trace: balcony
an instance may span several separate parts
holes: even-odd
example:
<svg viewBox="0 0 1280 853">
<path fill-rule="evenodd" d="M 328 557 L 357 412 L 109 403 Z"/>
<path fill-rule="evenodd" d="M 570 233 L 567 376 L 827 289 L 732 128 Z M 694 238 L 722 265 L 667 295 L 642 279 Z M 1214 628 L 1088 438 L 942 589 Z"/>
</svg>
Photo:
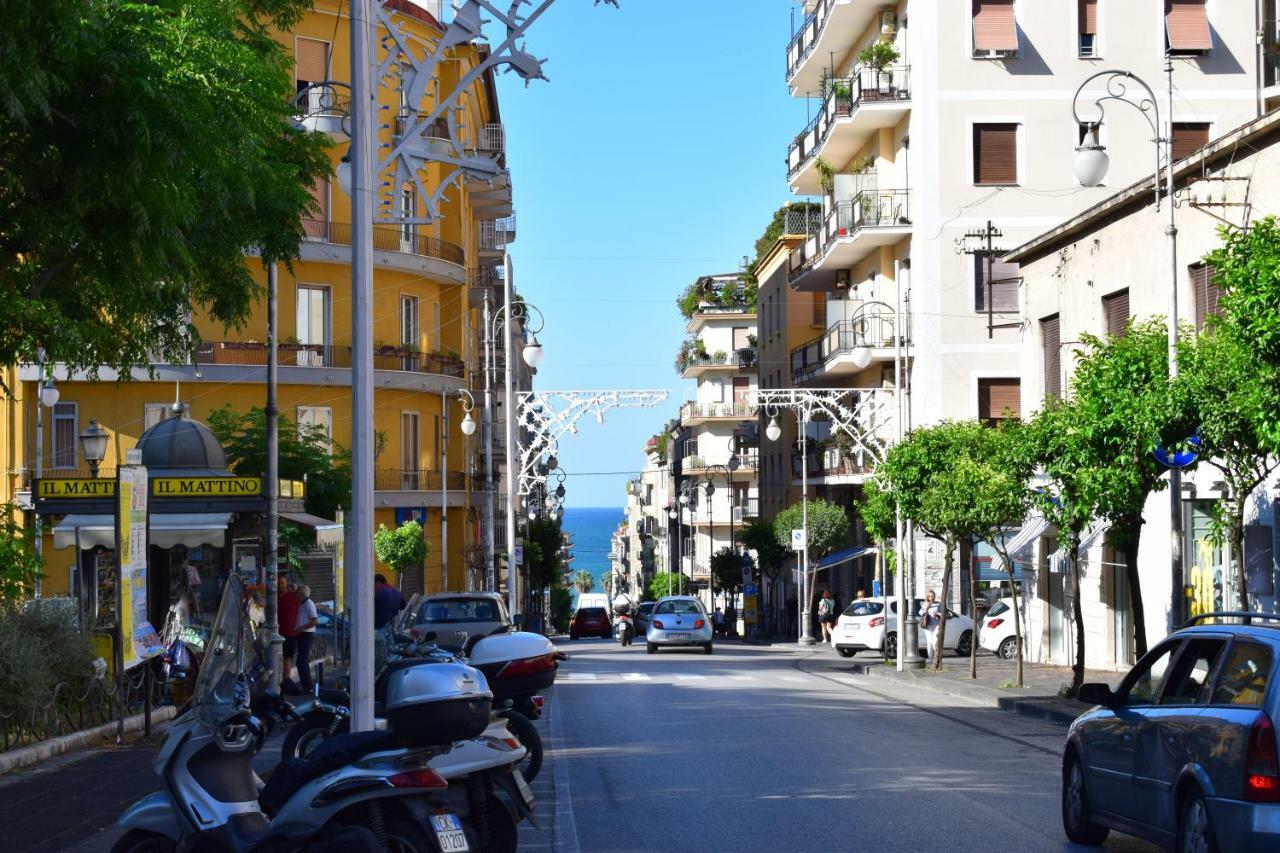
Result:
<svg viewBox="0 0 1280 853">
<path fill-rule="evenodd" d="M 827 82 L 827 92 L 819 112 L 789 146 L 787 157 L 788 177 L 794 192 L 814 196 L 823 190 L 817 163 L 819 158 L 833 165 L 845 164 L 862 149 L 869 134 L 875 130 L 896 126 L 910 110 L 910 66 L 896 66 L 880 70 L 860 66 L 851 77 L 835 79 Z"/>
<path fill-rule="evenodd" d="M 735 479 L 751 479 L 758 468 L 758 451 L 754 450 L 733 454 L 721 461 L 721 457 L 716 457 L 712 460 L 694 453 L 685 456 L 682 461 L 681 473 L 685 476 L 704 476 L 714 465 L 716 474 L 724 475 L 720 467 L 729 469 L 731 477 Z"/>
<path fill-rule="evenodd" d="M 492 220 L 484 220 L 479 223 L 479 248 L 482 255 L 501 255 L 516 238 L 516 219 L 514 215 L 508 216 Z"/>
<path fill-rule="evenodd" d="M 323 133 L 338 141 L 346 140 L 349 136 L 350 99 L 345 95 L 346 89 L 340 90 L 328 85 L 320 86 L 309 87 L 295 102 L 298 112 L 293 121 L 299 128 L 309 133 Z"/>
<path fill-rule="evenodd" d="M 436 259 L 461 266 L 466 262 L 463 248 L 450 242 L 417 233 L 414 225 L 398 226 L 373 224 L 373 249 L 398 252 Z M 303 219 L 304 242 L 329 244 L 350 247 L 352 239 L 352 224 L 318 219 Z"/>
<path fill-rule="evenodd" d="M 759 518 L 760 514 L 759 503 L 759 498 L 748 498 L 747 500 L 739 502 L 732 507 L 732 516 L 735 524 L 741 524 L 753 519 Z"/>
<path fill-rule="evenodd" d="M 798 385 L 822 378 L 853 375 L 873 363 L 889 360 L 894 356 L 896 319 L 894 310 L 887 304 L 880 302 L 861 303 L 851 318 L 831 324 L 824 334 L 792 350 L 790 356 L 792 383 Z M 909 322 L 903 336 L 905 344 L 909 339 Z"/>
<path fill-rule="evenodd" d="M 720 370 L 733 371 L 755 369 L 758 359 L 756 347 L 746 347 L 730 353 L 720 352 L 709 354 L 692 351 L 682 351 L 678 358 L 681 376 L 685 378 L 696 378 L 706 373 Z"/>
<path fill-rule="evenodd" d="M 465 378 L 465 363 L 454 356 L 393 346 L 378 346 L 374 352 L 374 370 L 440 375 L 460 379 Z M 278 363 L 283 367 L 328 368 L 350 369 L 352 347 L 314 344 L 277 344 Z M 229 365 L 266 366 L 268 350 L 266 343 L 235 341 L 201 341 L 196 343 L 196 360 L 199 365 Z"/>
<path fill-rule="evenodd" d="M 438 470 L 416 469 L 375 469 L 375 491 L 442 491 L 445 486 L 451 491 L 460 491 L 466 488 L 465 472 L 459 471 L 442 472 Z"/>
<path fill-rule="evenodd" d="M 818 91 L 827 66 L 833 54 L 836 58 L 844 57 L 854 46 L 854 42 L 880 12 L 880 4 L 865 0 L 811 0 L 805 4 L 809 12 L 789 43 L 786 51 L 787 81 L 794 96 Z M 892 34 L 893 30 L 882 28 L 882 34 Z"/>
<path fill-rule="evenodd" d="M 832 434 L 821 437 L 809 436 L 806 473 L 809 478 L 825 480 L 828 484 L 861 483 L 873 473 L 875 466 L 897 435 L 896 393 L 892 388 L 849 388 L 850 394 L 842 400 L 844 412 L 839 430 L 825 421 Z M 798 486 L 801 478 L 801 453 L 798 441 L 792 455 L 793 475 Z"/>
<path fill-rule="evenodd" d="M 837 271 L 847 270 L 874 250 L 882 246 L 893 245 L 911 234 L 909 190 L 864 190 L 851 199 L 837 202 L 828 210 L 822 229 L 792 251 L 789 258 L 788 281 L 794 289 L 806 291 L 831 291 L 836 283 Z"/>
<path fill-rule="evenodd" d="M 690 426 L 702 423 L 718 421 L 735 422 L 756 417 L 756 407 L 740 401 L 731 403 L 690 401 L 681 405 L 680 414 L 681 425 Z"/>
</svg>

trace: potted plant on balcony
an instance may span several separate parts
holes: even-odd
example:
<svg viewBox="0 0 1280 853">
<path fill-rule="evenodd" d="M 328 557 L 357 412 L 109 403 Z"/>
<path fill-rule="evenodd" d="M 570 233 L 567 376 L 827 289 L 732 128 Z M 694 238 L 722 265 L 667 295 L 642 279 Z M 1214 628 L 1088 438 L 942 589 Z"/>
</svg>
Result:
<svg viewBox="0 0 1280 853">
<path fill-rule="evenodd" d="M 706 361 L 709 357 L 705 342 L 701 339 L 695 339 L 694 344 L 694 355 L 700 360 Z"/>
<path fill-rule="evenodd" d="M 721 364 L 726 363 L 728 358 L 728 353 L 724 350 L 718 350 L 713 353 L 711 358 L 714 363 Z"/>
<path fill-rule="evenodd" d="M 844 80 L 836 80 L 831 85 L 831 92 L 835 99 L 838 113 L 843 109 L 844 114 L 847 114 L 852 105 L 852 92 L 850 84 Z"/>
<path fill-rule="evenodd" d="M 819 183 L 824 192 L 829 193 L 834 189 L 834 178 L 836 171 L 834 167 L 827 161 L 820 156 L 815 163 L 815 168 L 818 173 Z"/>
<path fill-rule="evenodd" d="M 870 90 L 862 89 L 862 97 L 893 97 L 896 92 L 892 84 L 894 74 L 886 69 L 899 60 L 900 55 L 892 43 L 878 41 L 862 49 L 857 58 L 859 64 L 872 69 L 875 73 L 876 87 Z"/>
</svg>

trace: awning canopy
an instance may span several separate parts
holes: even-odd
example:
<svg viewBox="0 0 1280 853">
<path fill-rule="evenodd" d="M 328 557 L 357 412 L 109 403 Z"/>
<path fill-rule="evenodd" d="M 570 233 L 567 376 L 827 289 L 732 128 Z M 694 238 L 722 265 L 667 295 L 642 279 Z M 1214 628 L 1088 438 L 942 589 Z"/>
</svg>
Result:
<svg viewBox="0 0 1280 853">
<path fill-rule="evenodd" d="M 231 523 L 232 513 L 180 513 L 176 514 L 152 514 L 149 521 L 150 529 L 149 541 L 151 545 L 167 548 L 178 546 L 191 547 L 209 546 L 225 548 L 226 530 Z M 68 514 L 53 527 L 54 548 L 61 549 L 75 546 L 77 528 L 81 550 L 99 547 L 115 548 L 115 521 L 112 515 Z"/>
<path fill-rule="evenodd" d="M 280 518 L 300 526 L 310 528 L 315 532 L 317 548 L 335 548 L 344 540 L 343 524 L 304 512 L 281 512 Z"/>
<path fill-rule="evenodd" d="M 832 568 L 863 556 L 876 553 L 877 548 L 869 546 L 867 547 L 855 547 L 835 552 L 826 556 L 813 565 L 812 570 L 817 571 Z"/>
</svg>

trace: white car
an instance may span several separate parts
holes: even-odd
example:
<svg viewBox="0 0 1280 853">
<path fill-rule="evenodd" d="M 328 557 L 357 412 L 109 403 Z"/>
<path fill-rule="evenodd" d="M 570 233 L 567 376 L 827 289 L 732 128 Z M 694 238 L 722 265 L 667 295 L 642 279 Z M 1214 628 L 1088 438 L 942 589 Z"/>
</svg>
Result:
<svg viewBox="0 0 1280 853">
<path fill-rule="evenodd" d="M 897 599 L 888 599 L 889 613 L 885 614 L 886 598 L 855 599 L 841 614 L 833 631 L 831 644 L 842 657 L 850 657 L 862 650 L 882 652 L 887 659 L 896 658 L 898 642 Z M 974 633 L 974 622 L 968 617 L 949 610 L 944 649 L 953 650 L 960 656 L 969 656 Z M 919 633 L 920 651 L 926 651 L 927 637 L 922 629 Z M 923 605 L 923 599 L 915 599 L 912 607 L 917 614 Z"/>
<path fill-rule="evenodd" d="M 979 644 L 981 648 L 991 651 L 1002 659 L 1013 659 L 1016 654 L 1016 642 L 1013 605 L 1013 597 L 1007 597 L 998 600 L 988 611 L 979 630 Z M 1024 649 L 1026 626 L 1026 603 L 1023 597 L 1022 602 L 1021 624 L 1024 635 Z"/>
</svg>

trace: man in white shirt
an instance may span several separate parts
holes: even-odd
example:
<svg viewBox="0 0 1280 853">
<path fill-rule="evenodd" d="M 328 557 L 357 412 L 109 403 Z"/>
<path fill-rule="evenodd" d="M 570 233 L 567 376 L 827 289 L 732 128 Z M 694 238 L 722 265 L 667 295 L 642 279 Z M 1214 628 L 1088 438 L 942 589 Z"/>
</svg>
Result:
<svg viewBox="0 0 1280 853">
<path fill-rule="evenodd" d="M 299 585 L 295 592 L 298 602 L 296 629 L 297 650 L 296 661 L 299 683 L 303 691 L 309 693 L 314 689 L 310 665 L 310 653 L 314 639 L 318 616 L 315 604 L 310 598 L 310 591 L 308 585 Z"/>
</svg>

